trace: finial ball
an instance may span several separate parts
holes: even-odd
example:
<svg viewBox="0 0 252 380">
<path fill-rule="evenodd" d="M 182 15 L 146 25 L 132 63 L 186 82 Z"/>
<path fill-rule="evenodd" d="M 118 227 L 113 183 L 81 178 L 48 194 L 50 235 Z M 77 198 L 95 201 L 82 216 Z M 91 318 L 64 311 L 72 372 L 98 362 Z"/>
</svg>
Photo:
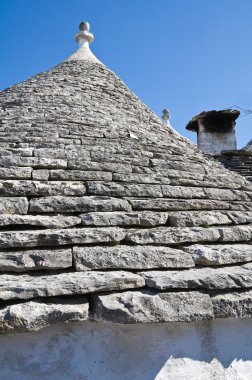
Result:
<svg viewBox="0 0 252 380">
<path fill-rule="evenodd" d="M 170 111 L 167 109 L 163 109 L 162 114 L 163 112 L 163 116 L 170 117 Z"/>
<path fill-rule="evenodd" d="M 90 28 L 90 24 L 86 21 L 82 21 L 79 26 L 80 31 L 85 31 L 89 32 Z"/>
</svg>

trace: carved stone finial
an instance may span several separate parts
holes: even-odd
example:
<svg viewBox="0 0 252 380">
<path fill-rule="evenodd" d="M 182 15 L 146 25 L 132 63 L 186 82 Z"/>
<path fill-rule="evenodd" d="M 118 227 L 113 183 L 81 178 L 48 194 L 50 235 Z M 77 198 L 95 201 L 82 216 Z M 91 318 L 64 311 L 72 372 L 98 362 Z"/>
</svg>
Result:
<svg viewBox="0 0 252 380">
<path fill-rule="evenodd" d="M 76 60 L 79 61 L 87 61 L 102 64 L 94 55 L 91 51 L 89 47 L 89 45 L 93 42 L 94 38 L 93 34 L 91 33 L 90 32 L 90 24 L 86 21 L 82 21 L 79 26 L 79 31 L 76 35 L 76 40 L 79 44 L 79 47 L 75 53 L 70 56 L 67 60 L 68 61 Z"/>
<path fill-rule="evenodd" d="M 163 109 L 162 114 L 162 119 L 164 124 L 169 126 L 170 125 L 169 121 L 170 117 L 170 111 L 167 109 Z"/>
<path fill-rule="evenodd" d="M 76 41 L 81 45 L 82 43 L 86 41 L 90 44 L 93 42 L 94 38 L 93 34 L 89 32 L 90 30 L 90 24 L 86 21 L 82 21 L 79 26 L 79 30 L 80 30 L 76 35 Z"/>
</svg>

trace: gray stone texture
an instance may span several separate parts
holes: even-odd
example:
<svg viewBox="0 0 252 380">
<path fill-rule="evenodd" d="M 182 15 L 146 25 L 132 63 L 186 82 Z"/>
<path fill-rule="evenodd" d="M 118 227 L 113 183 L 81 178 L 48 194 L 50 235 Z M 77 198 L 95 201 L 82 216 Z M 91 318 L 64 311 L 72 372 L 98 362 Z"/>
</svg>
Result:
<svg viewBox="0 0 252 380">
<path fill-rule="evenodd" d="M 28 210 L 28 201 L 26 197 L 4 197 L 6 198 L 1 198 L 0 203 L 0 214 L 27 214 Z"/>
<path fill-rule="evenodd" d="M 34 196 L 44 196 L 57 195 L 76 196 L 80 196 L 85 195 L 86 191 L 85 185 L 81 182 L 74 182 L 52 181 L 48 182 L 40 181 L 16 180 L 7 180 L 5 181 L 0 181 L 0 196 Z"/>
<path fill-rule="evenodd" d="M 204 245 L 197 244 L 182 248 L 187 253 L 191 254 L 194 261 L 196 265 L 211 266 L 226 265 L 230 264 L 247 262 L 252 261 L 252 244 L 222 244 Z"/>
<path fill-rule="evenodd" d="M 77 212 L 100 211 L 131 211 L 131 207 L 128 201 L 123 199 L 108 197 L 78 197 L 54 196 L 45 197 L 35 198 L 31 199 L 29 203 L 29 211 L 32 212 L 51 213 L 51 212 L 55 213 L 66 212 L 70 213 Z"/>
<path fill-rule="evenodd" d="M 229 203 L 222 201 L 207 200 L 195 199 L 166 199 L 168 198 L 161 199 L 134 199 L 128 198 L 128 199 L 132 206 L 133 210 L 147 210 L 170 211 L 174 211 L 197 210 L 228 210 L 230 207 Z"/>
<path fill-rule="evenodd" d="M 213 307 L 209 295 L 198 292 L 154 293 L 149 293 L 146 291 L 126 291 L 122 293 L 115 293 L 107 295 L 100 294 L 92 296 L 92 317 L 96 320 L 100 320 L 118 323 L 149 323 L 172 322 L 187 322 L 198 321 L 206 319 L 213 319 Z"/>
<path fill-rule="evenodd" d="M 158 247 L 126 246 L 121 245 L 113 247 L 105 247 L 101 246 L 91 247 L 73 247 L 73 260 L 75 268 L 79 271 L 96 269 L 137 269 L 172 268 L 184 268 L 193 267 L 194 265 L 191 255 L 178 249 L 175 249 L 167 247 Z"/>
<path fill-rule="evenodd" d="M 0 249 L 7 248 L 22 247 L 24 248 L 40 246 L 53 246 L 75 244 L 98 244 L 105 243 L 116 244 L 125 238 L 126 232 L 122 229 L 115 227 L 109 227 L 105 228 L 90 228 L 72 229 L 32 230 L 22 231 L 0 232 Z"/>
<path fill-rule="evenodd" d="M 82 297 L 81 299 L 65 300 L 64 299 L 57 301 L 47 303 L 42 301 L 30 301 L 19 304 L 10 305 L 0 309 L 0 333 L 6 333 L 14 331 L 20 332 L 31 331 L 36 331 L 47 326 L 57 323 L 83 321 L 88 319 L 89 304 L 86 298 Z"/>
<path fill-rule="evenodd" d="M 30 215 L 8 214 L 0 214 L 0 226 L 14 226 L 21 225 L 34 226 L 50 228 L 67 228 L 81 224 L 81 219 L 80 217 L 60 215 L 49 215 L 51 216 L 43 215 Z"/>
<path fill-rule="evenodd" d="M 87 302 L 76 302 L 80 295 L 93 293 L 91 305 L 96 305 L 96 318 L 116 322 L 131 323 L 177 321 L 194 321 L 222 316 L 218 302 L 223 306 L 223 316 L 249 316 L 249 306 L 244 306 L 249 298 L 245 293 L 252 285 L 250 244 L 252 236 L 252 187 L 245 179 L 224 169 L 217 161 L 201 154 L 195 146 L 169 128 L 132 93 L 119 78 L 104 66 L 84 61 L 72 61 L 63 63 L 48 71 L 3 91 L 0 95 L 1 121 L 0 136 L 0 296 L 4 301 L 0 314 L 0 331 L 30 331 L 52 323 L 87 319 Z M 65 300 L 56 301 L 55 296 L 67 296 Z M 145 291 L 132 289 L 145 287 Z M 33 297 L 35 301 L 23 302 Z M 210 295 L 215 309 L 213 313 Z"/>
<path fill-rule="evenodd" d="M 217 269 L 209 268 L 204 268 L 190 269 L 182 271 L 159 271 L 141 272 L 140 275 L 144 277 L 148 286 L 161 290 L 174 289 L 200 289 L 215 290 L 220 289 L 220 290 L 236 288 L 237 289 L 248 288 L 252 286 L 252 272 L 251 263 L 240 267 L 238 266 L 218 268 Z"/>
<path fill-rule="evenodd" d="M 224 293 L 213 295 L 212 294 L 211 298 L 213 305 L 214 314 L 215 318 L 247 318 L 252 316 L 252 301 L 251 303 L 252 296 L 252 292 L 250 289 L 249 291 L 233 292 Z"/>
<path fill-rule="evenodd" d="M 143 278 L 136 274 L 129 272 L 118 271 L 112 272 L 85 271 L 87 272 L 64 273 L 53 275 L 47 275 L 33 276 L 25 274 L 16 275 L 2 274 L 0 278 L 0 299 L 4 300 L 29 299 L 39 297 L 43 297 L 65 295 L 79 295 L 102 291 L 110 291 L 143 287 L 145 282 Z"/>
<path fill-rule="evenodd" d="M 168 223 L 169 226 L 178 227 L 186 227 L 203 226 L 222 225 L 231 224 L 232 220 L 224 213 L 226 212 L 214 211 L 179 211 L 175 212 L 169 212 L 169 216 Z"/>
<path fill-rule="evenodd" d="M 48 270 L 62 269 L 72 267 L 72 251 L 70 248 L 64 249 L 51 249 L 37 250 L 28 250 L 18 251 L 16 250 L 0 251 L 0 272 L 21 272 L 33 270 Z"/>
<path fill-rule="evenodd" d="M 217 228 L 210 228 L 196 227 L 190 228 L 186 227 L 182 228 L 168 227 L 159 227 L 151 229 L 132 229 L 127 233 L 126 240 L 133 243 L 142 245 L 147 244 L 169 244 L 177 244 L 195 242 L 214 242 L 220 240 L 220 234 Z"/>
<path fill-rule="evenodd" d="M 145 211 L 141 212 L 97 212 L 81 214 L 79 216 L 81 219 L 83 225 L 88 226 L 137 226 L 152 227 L 166 224 L 168 217 L 168 213 L 162 212 L 154 212 Z"/>
</svg>

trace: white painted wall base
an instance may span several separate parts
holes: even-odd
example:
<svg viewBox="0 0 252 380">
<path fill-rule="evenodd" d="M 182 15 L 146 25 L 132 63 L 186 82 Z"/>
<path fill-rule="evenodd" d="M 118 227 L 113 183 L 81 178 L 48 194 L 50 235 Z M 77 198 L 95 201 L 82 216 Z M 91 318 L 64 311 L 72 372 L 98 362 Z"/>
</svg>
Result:
<svg viewBox="0 0 252 380">
<path fill-rule="evenodd" d="M 108 323 L 86 322 L 46 328 L 36 333 L 29 333 L 5 335 L 0 337 L 0 380 L 7 380 L 155 380 L 252 380 L 252 319 L 236 320 L 224 320 L 203 322 L 191 324 L 180 323 L 152 325 L 116 325 Z"/>
<path fill-rule="evenodd" d="M 197 144 L 199 149 L 208 154 L 220 154 L 224 150 L 236 150 L 237 146 L 235 130 L 235 122 L 232 128 L 228 131 L 222 132 L 224 133 L 218 132 L 214 132 L 207 128 L 203 124 L 199 122 L 198 126 L 197 139 Z"/>
</svg>

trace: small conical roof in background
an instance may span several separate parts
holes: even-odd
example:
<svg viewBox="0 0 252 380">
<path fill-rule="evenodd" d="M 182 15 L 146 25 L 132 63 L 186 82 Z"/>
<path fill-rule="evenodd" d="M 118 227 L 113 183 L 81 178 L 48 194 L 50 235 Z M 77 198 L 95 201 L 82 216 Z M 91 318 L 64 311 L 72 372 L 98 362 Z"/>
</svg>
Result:
<svg viewBox="0 0 252 380">
<path fill-rule="evenodd" d="M 252 151 L 252 140 L 251 138 L 244 148 L 241 149 L 247 151 Z"/>
<path fill-rule="evenodd" d="M 85 43 L 67 60 L 56 67 L 8 89 L 0 93 L 1 113 L 0 150 L 0 251 L 0 297 L 2 304 L 0 315 L 1 332 L 39 329 L 45 325 L 64 321 L 94 319 L 121 323 L 195 321 L 215 318 L 249 316 L 251 311 L 247 300 L 251 298 L 252 274 L 252 224 L 251 185 L 242 177 L 225 169 L 222 165 L 199 152 L 194 144 L 175 133 L 138 99 L 117 76 L 94 58 L 87 45 L 92 40 L 88 24 L 81 24 L 80 37 Z"/>
</svg>

